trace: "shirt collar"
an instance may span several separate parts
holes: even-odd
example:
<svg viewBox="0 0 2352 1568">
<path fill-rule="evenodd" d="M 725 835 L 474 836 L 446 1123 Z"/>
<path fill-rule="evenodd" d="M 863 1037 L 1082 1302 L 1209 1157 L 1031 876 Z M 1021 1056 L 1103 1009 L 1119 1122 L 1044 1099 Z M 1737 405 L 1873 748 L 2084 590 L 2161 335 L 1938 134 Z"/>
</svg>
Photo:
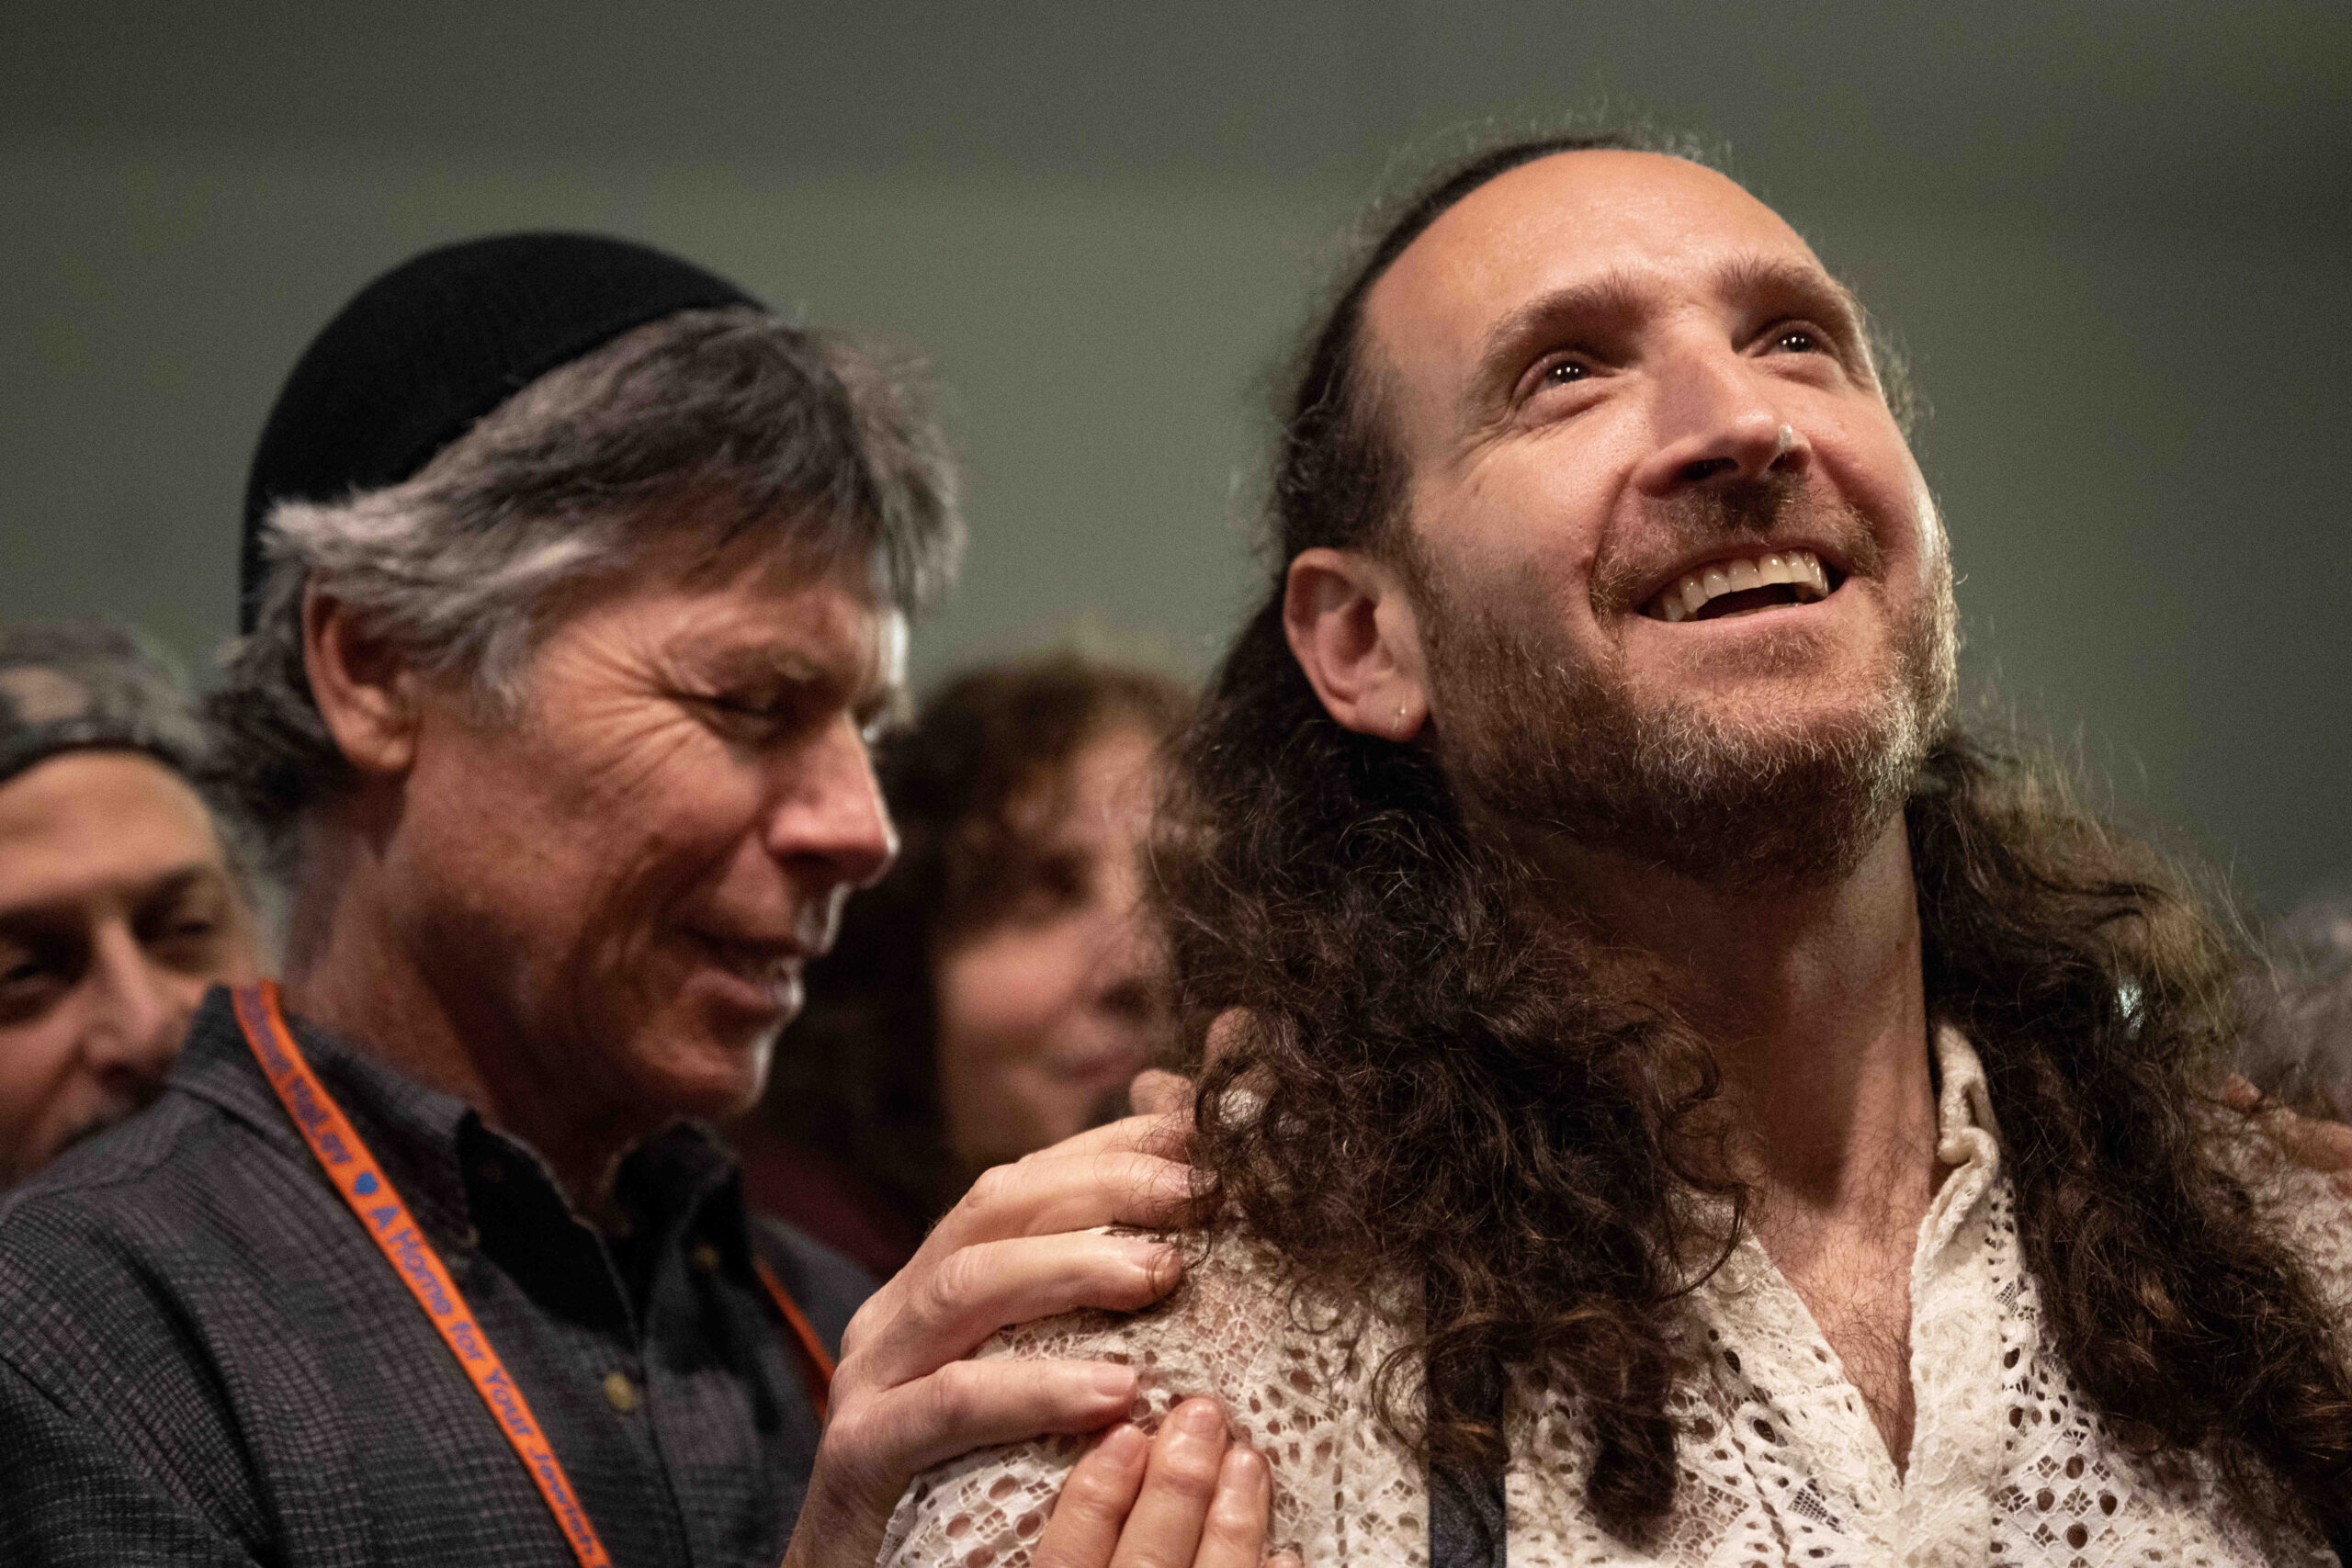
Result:
<svg viewBox="0 0 2352 1568">
<path fill-rule="evenodd" d="M 1997 1128 L 1983 1064 L 1963 1032 L 1947 1022 L 1931 1026 L 1929 1044 L 1937 1083 L 1938 1162 L 1949 1170 L 1937 1190 L 1919 1231 L 1919 1259 L 1930 1260 L 1943 1254 L 2001 1176 L 2002 1164 Z M 1778 1276 L 1751 1231 L 1744 1229 L 1705 1284 L 1708 1294 L 1737 1294 L 1753 1289 L 1760 1272 Z M 1728 1226 L 1733 1211 L 1729 1201 L 1710 1200 L 1698 1210 L 1707 1218 L 1702 1235 L 1721 1234 Z M 1716 1253 L 1701 1254 L 1707 1264 L 1715 1264 Z"/>
<path fill-rule="evenodd" d="M 1939 1189 L 1921 1230 L 1919 1267 L 1926 1267 L 1948 1247 L 2001 1175 L 2002 1164 L 1998 1132 L 1983 1064 L 1963 1032 L 1948 1022 L 1934 1026 L 1932 1044 L 1939 1085 L 1937 1158 L 1951 1171 Z"/>
<path fill-rule="evenodd" d="M 477 1203 L 503 1203 L 517 1184 L 561 1193 L 545 1162 L 527 1145 L 488 1125 L 466 1101 L 413 1080 L 361 1046 L 290 1013 L 287 1021 L 304 1055 L 429 1234 L 443 1246 L 474 1240 Z M 251 1053 L 224 986 L 210 989 L 194 1018 L 186 1048 L 169 1080 L 169 1087 L 208 1100 L 253 1127 L 266 1140 L 302 1161 L 312 1157 Z M 625 1160 L 618 1188 L 631 1213 L 664 1231 L 673 1231 L 711 1200 L 733 1189 L 733 1156 L 707 1130 L 684 1122 L 650 1139 Z"/>
<path fill-rule="evenodd" d="M 1978 1159 L 1997 1160 L 1999 1134 L 1983 1064 L 1964 1033 L 1953 1024 L 1939 1023 L 1932 1032 L 1931 1044 L 1939 1082 L 1939 1160 L 1951 1167 L 1964 1168 Z"/>
</svg>

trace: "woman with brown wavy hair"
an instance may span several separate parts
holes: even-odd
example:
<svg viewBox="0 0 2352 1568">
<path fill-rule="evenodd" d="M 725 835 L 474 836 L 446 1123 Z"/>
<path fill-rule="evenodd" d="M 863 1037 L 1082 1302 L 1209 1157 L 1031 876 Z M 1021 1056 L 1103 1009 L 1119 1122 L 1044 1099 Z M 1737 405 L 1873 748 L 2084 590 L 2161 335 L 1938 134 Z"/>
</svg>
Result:
<svg viewBox="0 0 2352 1568">
<path fill-rule="evenodd" d="M 876 767 L 901 841 L 900 854 L 882 881 L 851 897 L 834 951 L 810 967 L 804 1010 L 782 1038 L 763 1106 L 735 1132 L 749 1201 L 815 1235 L 881 1278 L 893 1273 L 979 1174 L 1125 1112 L 1127 1084 L 1170 1032 L 1161 953 L 1138 893 L 1137 864 L 1162 751 L 1191 712 L 1191 694 L 1172 678 L 1144 667 L 1064 651 L 981 666 L 960 673 L 931 696 L 912 723 L 880 744 Z"/>
<path fill-rule="evenodd" d="M 1194 1267 L 1169 1304 L 1131 1319 L 1089 1314 L 1014 1332 L 1000 1354 L 1119 1354 L 1148 1369 L 1150 1404 L 1213 1393 L 1275 1467 L 1277 1530 L 1312 1562 L 2214 1563 L 2320 1561 L 2352 1540 L 2352 1389 L 2342 1333 L 2352 1293 L 2352 1217 L 2323 1176 L 2294 1170 L 2222 1093 L 2243 957 L 2160 857 L 2086 816 L 2040 773 L 1957 728 L 1951 553 L 1859 307 L 1777 214 L 1700 164 L 1604 137 L 1512 143 L 1445 173 L 1383 229 L 1308 342 L 1283 428 L 1272 491 L 1277 580 L 1228 655 L 1191 733 L 1159 856 L 1207 1170 Z M 1047 1442 L 973 1455 L 922 1477 L 900 1503 L 887 1562 L 1014 1565 L 1073 1451 Z"/>
</svg>

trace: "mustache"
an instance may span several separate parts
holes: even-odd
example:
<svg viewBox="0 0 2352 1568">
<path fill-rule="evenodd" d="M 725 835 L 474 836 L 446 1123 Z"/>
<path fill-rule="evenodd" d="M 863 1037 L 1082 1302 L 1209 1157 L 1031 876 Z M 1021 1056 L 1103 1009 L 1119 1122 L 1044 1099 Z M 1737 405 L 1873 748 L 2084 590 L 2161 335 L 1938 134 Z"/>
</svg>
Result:
<svg viewBox="0 0 2352 1568">
<path fill-rule="evenodd" d="M 1642 562 L 1614 557 L 1597 562 L 1592 581 L 1596 611 L 1627 607 L 1655 572 L 1661 552 L 1682 557 L 1717 545 L 1792 533 L 1832 545 L 1841 563 L 1853 575 L 1873 580 L 1883 572 L 1883 552 L 1875 531 L 1856 507 L 1827 495 L 1804 473 L 1770 471 L 1752 477 L 1686 490 L 1656 504 L 1655 513 L 1674 543 L 1669 552 L 1657 551 L 1654 540 L 1645 541 Z"/>
</svg>

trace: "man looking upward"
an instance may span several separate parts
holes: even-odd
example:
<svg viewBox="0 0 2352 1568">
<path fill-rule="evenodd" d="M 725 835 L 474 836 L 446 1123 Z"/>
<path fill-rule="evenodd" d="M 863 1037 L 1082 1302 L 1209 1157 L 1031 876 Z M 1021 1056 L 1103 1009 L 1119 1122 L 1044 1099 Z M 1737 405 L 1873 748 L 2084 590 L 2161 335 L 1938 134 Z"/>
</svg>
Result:
<svg viewBox="0 0 2352 1568">
<path fill-rule="evenodd" d="M 1013 1335 L 1015 1354 L 1126 1354 L 1154 1368 L 1154 1397 L 1216 1393 L 1276 1467 L 1276 1537 L 1315 1562 L 2009 1562 L 2311 1561 L 2352 1539 L 2352 1390 L 2341 1332 L 2352 1290 L 2352 1230 L 2323 1176 L 2290 1171 L 2220 1096 L 2238 962 L 2225 937 L 2158 860 L 1962 733 L 1952 717 L 1956 631 L 1949 545 L 1849 295 L 1779 216 L 1699 163 L 1600 140 L 1507 146 L 1450 172 L 1404 206 L 1307 341 L 1275 463 L 1278 580 L 1228 656 L 1185 750 L 1185 794 L 1160 857 L 1191 1040 L 1207 1043 L 1196 1157 L 1222 1184 L 1210 1249 L 1170 1310 L 1126 1324 L 1083 1316 Z M 1057 1453 L 1031 1444 L 935 1469 L 900 1506 L 894 1562 L 1019 1560 L 988 1499 L 1051 1490 Z"/>
</svg>

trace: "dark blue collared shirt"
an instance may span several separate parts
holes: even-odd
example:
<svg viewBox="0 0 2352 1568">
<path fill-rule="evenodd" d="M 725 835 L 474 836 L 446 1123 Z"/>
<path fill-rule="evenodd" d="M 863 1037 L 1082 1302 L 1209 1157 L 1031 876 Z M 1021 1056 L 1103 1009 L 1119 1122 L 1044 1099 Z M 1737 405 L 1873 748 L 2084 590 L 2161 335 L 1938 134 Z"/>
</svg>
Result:
<svg viewBox="0 0 2352 1568">
<path fill-rule="evenodd" d="M 23 1564 L 254 1563 L 446 1568 L 574 1562 L 532 1480 L 413 1299 L 323 1177 L 251 1056 L 222 990 L 198 1013 L 186 1052 L 155 1107 L 71 1153 L 0 1201 L 0 1563 Z M 746 1218 L 732 1158 L 704 1132 L 683 1125 L 653 1139 L 623 1162 L 615 1194 L 627 1234 L 611 1239 L 576 1215 L 539 1157 L 466 1107 L 293 1019 L 304 1053 L 408 1202 L 539 1419 L 616 1565 L 775 1565 L 803 1497 L 820 1431 L 797 1354 L 752 1269 L 753 1248 L 776 1269 L 821 1336 L 833 1345 L 871 1283 L 850 1265 L 795 1232 Z"/>
</svg>

